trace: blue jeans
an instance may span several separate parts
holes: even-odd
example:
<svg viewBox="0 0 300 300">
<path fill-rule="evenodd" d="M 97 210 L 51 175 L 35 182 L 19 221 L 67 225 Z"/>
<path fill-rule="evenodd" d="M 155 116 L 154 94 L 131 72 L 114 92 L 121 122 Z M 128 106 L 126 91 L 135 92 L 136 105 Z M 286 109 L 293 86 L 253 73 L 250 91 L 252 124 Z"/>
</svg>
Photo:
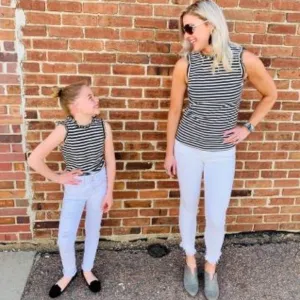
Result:
<svg viewBox="0 0 300 300">
<path fill-rule="evenodd" d="M 93 267 L 95 257 L 98 245 L 100 234 L 100 230 L 103 211 L 102 210 L 102 204 L 107 188 L 107 180 L 105 166 L 101 171 L 85 176 L 80 176 L 81 183 L 78 185 L 65 185 L 65 189 L 60 220 L 58 236 L 58 244 L 63 267 L 64 276 L 70 277 L 74 276 L 77 271 L 75 253 L 75 244 L 77 232 L 84 208 L 86 207 L 85 226 L 85 241 L 84 254 L 82 266 L 82 271 L 90 271 Z"/>
</svg>

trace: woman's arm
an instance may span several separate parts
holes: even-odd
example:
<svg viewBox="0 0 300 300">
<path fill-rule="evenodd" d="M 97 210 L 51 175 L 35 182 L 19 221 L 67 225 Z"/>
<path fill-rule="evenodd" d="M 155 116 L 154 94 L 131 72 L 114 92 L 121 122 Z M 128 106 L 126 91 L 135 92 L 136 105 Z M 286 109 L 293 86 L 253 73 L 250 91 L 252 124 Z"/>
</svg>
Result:
<svg viewBox="0 0 300 300">
<path fill-rule="evenodd" d="M 188 64 L 185 58 L 181 58 L 176 64 L 173 73 L 172 81 L 171 98 L 169 111 L 168 115 L 167 134 L 167 155 L 173 155 L 173 151 L 176 133 L 182 109 L 184 97 L 187 85 L 186 80 L 186 76 Z"/>
<path fill-rule="evenodd" d="M 65 184 L 65 183 L 70 184 L 77 184 L 80 182 L 75 178 L 82 173 L 81 170 L 74 170 L 70 172 L 60 175 L 50 169 L 46 164 L 44 160 L 52 150 L 59 146 L 64 140 L 66 135 L 66 128 L 62 125 L 58 125 L 50 134 L 47 138 L 36 147 L 31 154 L 28 159 L 28 163 L 30 167 L 43 176 L 48 179 L 58 183 Z"/>
<path fill-rule="evenodd" d="M 187 84 L 187 72 L 188 64 L 186 59 L 182 58 L 178 60 L 174 68 L 172 80 L 171 98 L 169 111 L 168 115 L 167 134 L 167 144 L 165 164 L 165 168 L 169 176 L 176 175 L 176 163 L 174 157 L 174 148 L 175 138 L 182 110 L 184 95 L 186 90 Z"/>
<path fill-rule="evenodd" d="M 246 70 L 247 76 L 249 80 L 258 91 L 262 94 L 262 98 L 249 119 L 249 123 L 255 126 L 259 123 L 272 108 L 277 98 L 277 93 L 275 84 L 273 80 L 265 68 L 261 60 L 249 51 L 244 51 L 242 57 L 244 65 Z M 230 130 L 224 131 L 224 143 L 237 144 L 245 139 L 249 135 L 250 131 L 244 126 L 238 126 Z"/>
<path fill-rule="evenodd" d="M 253 85 L 263 96 L 250 118 L 249 121 L 255 127 L 265 116 L 269 112 L 273 106 L 277 98 L 277 92 L 275 84 L 273 80 L 265 68 L 263 64 L 260 59 L 250 52 L 248 51 L 244 51 L 242 59 L 245 66 L 247 75 L 249 80 Z"/>
<path fill-rule="evenodd" d="M 115 156 L 113 142 L 112 133 L 111 128 L 109 124 L 105 122 L 104 124 L 105 126 L 106 137 L 105 140 L 105 160 L 107 176 L 107 189 L 104 201 L 103 202 L 103 208 L 104 212 L 107 212 L 111 208 L 113 200 L 113 190 L 115 178 L 116 168 Z"/>
</svg>

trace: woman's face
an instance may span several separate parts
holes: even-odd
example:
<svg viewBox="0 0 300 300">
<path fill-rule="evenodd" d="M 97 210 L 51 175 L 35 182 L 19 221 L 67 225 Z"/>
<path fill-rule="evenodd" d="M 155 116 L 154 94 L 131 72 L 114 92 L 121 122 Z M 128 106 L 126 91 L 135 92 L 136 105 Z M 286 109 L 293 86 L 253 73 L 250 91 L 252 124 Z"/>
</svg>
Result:
<svg viewBox="0 0 300 300">
<path fill-rule="evenodd" d="M 184 35 L 184 39 L 186 39 L 192 46 L 194 51 L 199 52 L 197 51 L 201 51 L 204 49 L 209 46 L 209 38 L 211 34 L 213 28 L 211 24 L 208 23 L 208 21 L 204 21 L 196 16 L 187 14 L 183 16 L 183 26 L 187 28 L 186 29 Z"/>
</svg>

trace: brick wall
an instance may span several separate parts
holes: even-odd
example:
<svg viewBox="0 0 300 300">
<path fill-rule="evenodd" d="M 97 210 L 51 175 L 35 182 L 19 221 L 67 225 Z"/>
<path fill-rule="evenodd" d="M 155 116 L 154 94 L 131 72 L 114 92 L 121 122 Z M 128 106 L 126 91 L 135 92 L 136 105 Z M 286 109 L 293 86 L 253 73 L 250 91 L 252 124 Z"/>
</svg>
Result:
<svg viewBox="0 0 300 300">
<path fill-rule="evenodd" d="M 26 187 L 28 183 L 28 176 L 26 169 L 24 147 L 26 138 L 23 134 L 24 102 L 22 98 L 22 89 L 20 83 L 22 81 L 20 65 L 18 61 L 22 52 L 22 46 L 15 33 L 16 24 L 15 21 L 15 10 L 10 1 L 1 0 L 0 11 L 0 115 L 0 219 L 0 242 L 11 242 L 31 240 L 32 236 L 30 221 L 30 217 L 31 211 L 28 199 L 28 191 L 26 194 Z"/>
<path fill-rule="evenodd" d="M 167 177 L 163 169 L 166 134 L 166 124 L 170 90 L 172 68 L 178 57 L 180 46 L 178 35 L 178 17 L 182 9 L 192 2 L 182 0 L 82 1 L 20 0 L 17 4 L 17 13 L 25 14 L 26 24 L 22 26 L 15 21 L 15 11 L 16 1 L 0 0 L 1 17 L 0 26 L 1 46 L 0 62 L 1 166 L 1 181 L 0 242 L 29 240 L 34 239 L 40 242 L 56 237 L 62 196 L 61 187 L 28 170 L 24 162 L 24 150 L 29 153 L 54 127 L 54 121 L 63 117 L 56 99 L 51 98 L 51 87 L 55 85 L 65 85 L 83 78 L 91 78 L 94 92 L 101 97 L 102 115 L 112 125 L 114 137 L 118 169 L 114 195 L 115 200 L 113 208 L 103 221 L 102 236 L 109 238 L 137 238 L 147 235 L 167 235 L 177 233 L 179 194 L 177 181 Z M 227 232 L 270 230 L 298 231 L 300 227 L 300 191 L 299 186 L 300 164 L 300 106 L 299 102 L 300 74 L 300 0 L 219 0 L 227 18 L 232 39 L 260 56 L 276 83 L 279 93 L 278 100 L 274 108 L 247 141 L 238 145 L 236 176 L 227 221 Z M 247 120 L 260 99 L 260 94 L 247 84 L 244 92 L 239 120 Z M 61 155 L 57 149 L 46 159 L 53 170 L 62 170 Z M 204 222 L 202 193 L 199 218 L 199 232 L 203 232 Z M 24 58 L 15 47 L 20 46 L 16 38 L 20 33 L 25 50 Z M 82 225 L 78 235 L 83 236 Z"/>
</svg>

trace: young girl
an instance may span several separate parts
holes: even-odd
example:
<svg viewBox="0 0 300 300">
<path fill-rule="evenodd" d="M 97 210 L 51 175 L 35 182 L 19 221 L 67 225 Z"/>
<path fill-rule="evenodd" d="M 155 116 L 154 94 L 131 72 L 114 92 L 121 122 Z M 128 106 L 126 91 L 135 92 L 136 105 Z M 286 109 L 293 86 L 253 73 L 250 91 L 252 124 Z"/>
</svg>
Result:
<svg viewBox="0 0 300 300">
<path fill-rule="evenodd" d="M 84 253 L 82 268 L 82 274 L 90 290 L 95 293 L 100 291 L 101 287 L 100 282 L 92 272 L 93 265 L 99 240 L 99 231 L 103 212 L 107 212 L 111 208 L 113 200 L 112 196 L 115 173 L 115 161 L 111 129 L 109 125 L 101 119 L 95 117 L 99 112 L 99 101 L 93 94 L 87 83 L 77 83 L 58 90 L 55 96 L 59 98 L 62 107 L 68 116 L 64 121 L 60 121 L 57 126 L 47 138 L 33 151 L 28 160 L 29 166 L 48 179 L 64 185 L 64 192 L 58 237 L 58 244 L 63 267 L 63 277 L 50 289 L 49 296 L 55 298 L 61 295 L 77 274 L 75 258 L 75 245 L 76 235 L 84 207 L 86 208 L 85 228 L 86 234 Z M 58 174 L 49 169 L 44 160 L 47 155 L 60 144 L 66 167 L 65 172 Z"/>
<path fill-rule="evenodd" d="M 242 141 L 251 133 L 272 107 L 277 97 L 275 84 L 259 59 L 251 53 L 243 50 L 242 46 L 230 43 L 226 21 L 219 6 L 212 0 L 199 0 L 185 9 L 180 18 L 180 28 L 184 44 L 184 57 L 177 62 L 174 68 L 167 133 L 167 147 L 165 163 L 166 172 L 170 175 L 178 174 L 180 193 L 180 207 L 179 224 L 182 240 L 181 245 L 186 254 L 186 263 L 183 276 L 185 289 L 191 296 L 196 296 L 199 288 L 195 255 L 195 239 L 197 222 L 197 216 L 201 179 L 204 172 L 205 200 L 205 213 L 206 225 L 204 238 L 206 247 L 204 281 L 204 293 L 207 300 L 216 300 L 219 296 L 219 288 L 216 270 L 216 266 L 221 254 L 225 231 L 226 212 L 229 204 L 234 177 L 235 167 L 235 146 Z M 237 125 L 237 120 L 243 85 L 245 76 L 260 93 L 262 97 L 248 121 L 242 125 Z M 188 106 L 181 117 L 184 96 L 188 90 Z"/>
</svg>

